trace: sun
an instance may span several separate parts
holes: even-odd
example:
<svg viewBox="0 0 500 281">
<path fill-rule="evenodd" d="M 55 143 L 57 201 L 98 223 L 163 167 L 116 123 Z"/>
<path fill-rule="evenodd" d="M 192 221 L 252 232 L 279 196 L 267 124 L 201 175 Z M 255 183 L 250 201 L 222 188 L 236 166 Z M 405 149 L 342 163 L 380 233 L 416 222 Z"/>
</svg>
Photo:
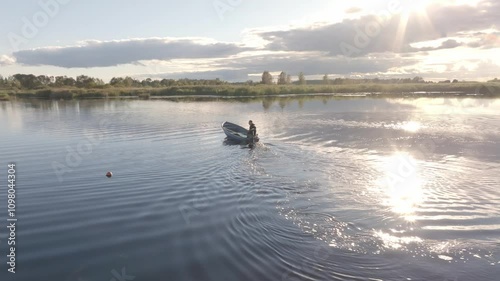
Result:
<svg viewBox="0 0 500 281">
<path fill-rule="evenodd" d="M 463 6 L 463 5 L 476 6 L 482 0 L 401 0 L 401 6 L 404 14 L 417 14 L 426 15 L 428 9 L 430 5 Z"/>
<path fill-rule="evenodd" d="M 400 5 L 401 11 L 399 18 L 399 22 L 396 33 L 393 40 L 393 50 L 400 50 L 404 45 L 408 25 L 410 20 L 417 21 L 420 26 L 432 29 L 432 25 L 427 12 L 428 7 L 432 4 L 434 4 L 437 2 L 445 2 L 443 1 L 421 0 L 402 0 Z"/>
<path fill-rule="evenodd" d="M 425 15 L 427 9 L 431 3 L 442 2 L 446 2 L 444 1 L 443 1 L 421 0 L 403 0 L 401 3 L 403 14 L 410 15 Z"/>
</svg>

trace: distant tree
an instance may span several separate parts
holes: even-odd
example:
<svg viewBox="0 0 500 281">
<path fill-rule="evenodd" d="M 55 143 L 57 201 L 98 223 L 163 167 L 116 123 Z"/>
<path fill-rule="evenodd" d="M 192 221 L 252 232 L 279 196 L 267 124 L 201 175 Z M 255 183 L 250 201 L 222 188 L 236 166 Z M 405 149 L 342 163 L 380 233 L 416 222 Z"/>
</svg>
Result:
<svg viewBox="0 0 500 281">
<path fill-rule="evenodd" d="M 24 74 L 16 74 L 12 76 L 20 83 L 20 84 L 22 88 L 30 89 L 34 89 L 40 86 L 41 86 L 41 84 L 37 77 L 35 75 L 31 74 L 28 75 Z"/>
<path fill-rule="evenodd" d="M 264 71 L 262 75 L 262 84 L 264 84 L 269 85 L 273 83 L 273 78 L 271 74 L 267 71 Z"/>
<path fill-rule="evenodd" d="M 151 86 L 155 88 L 159 88 L 161 86 L 161 82 L 158 80 L 153 80 L 151 84 Z"/>
<path fill-rule="evenodd" d="M 57 76 L 56 75 L 55 80 L 53 84 L 54 87 L 60 87 L 64 86 L 64 76 Z"/>
<path fill-rule="evenodd" d="M 56 76 L 53 84 L 57 87 L 61 87 L 68 86 L 72 87 L 76 85 L 76 81 L 73 77 L 61 76 Z"/>
<path fill-rule="evenodd" d="M 85 75 L 81 75 L 76 77 L 76 86 L 80 88 L 82 88 L 86 87 L 90 78 L 91 77 L 89 77 Z"/>
<path fill-rule="evenodd" d="M 300 72 L 299 75 L 299 84 L 302 85 L 306 85 L 307 82 L 306 81 L 305 74 L 304 76 L 303 72 Z"/>
<path fill-rule="evenodd" d="M 492 79 L 494 80 L 490 80 L 487 82 L 500 82 L 500 80 L 497 78 Z"/>
<path fill-rule="evenodd" d="M 75 85 L 80 88 L 95 88 L 95 87 L 104 85 L 104 82 L 100 79 L 95 78 L 84 75 L 81 75 L 76 77 L 76 81 Z"/>
<path fill-rule="evenodd" d="M 96 86 L 101 87 L 105 86 L 106 84 L 102 79 L 98 78 L 94 78 L 94 82 Z"/>
<path fill-rule="evenodd" d="M 415 83 L 423 83 L 425 82 L 423 78 L 418 76 L 417 76 L 413 78 L 412 82 Z"/>
<path fill-rule="evenodd" d="M 50 77 L 49 77 L 45 75 L 41 75 L 37 77 L 37 79 L 42 86 L 49 86 L 51 84 L 51 80 Z"/>
<path fill-rule="evenodd" d="M 285 72 L 281 72 L 279 76 L 278 83 L 280 85 L 288 84 L 287 83 L 287 76 Z"/>
<path fill-rule="evenodd" d="M 327 74 L 326 73 L 323 77 L 323 84 L 328 85 L 330 84 L 330 80 Z"/>
<path fill-rule="evenodd" d="M 341 78 L 335 78 L 333 82 L 333 84 L 337 85 L 342 84 L 343 84 L 344 80 Z"/>
<path fill-rule="evenodd" d="M 287 75 L 286 80 L 287 84 L 291 84 L 292 82 L 291 75 Z"/>
<path fill-rule="evenodd" d="M 114 77 L 110 80 L 109 84 L 116 87 L 121 86 L 123 86 L 123 81 L 124 79 L 120 77 Z"/>
<path fill-rule="evenodd" d="M 162 80 L 161 81 L 161 85 L 167 87 L 175 85 L 176 81 L 175 83 L 175 80 L 171 79 L 164 79 Z"/>
<path fill-rule="evenodd" d="M 141 86 L 151 86 L 152 79 L 151 78 L 147 78 L 147 79 L 142 80 L 141 84 L 143 85 Z M 184 78 L 183 80 L 185 80 Z"/>
<path fill-rule="evenodd" d="M 6 78 L 7 84 L 6 86 L 10 88 L 19 89 L 23 88 L 22 87 L 22 86 L 19 80 L 18 80 L 13 76 L 8 76 L 10 77 Z"/>
<path fill-rule="evenodd" d="M 122 86 L 125 87 L 138 87 L 142 85 L 141 82 L 128 76 L 124 78 L 122 78 Z"/>
<path fill-rule="evenodd" d="M 76 80 L 72 77 L 68 77 L 64 76 L 63 82 L 64 86 L 72 86 L 72 87 L 76 86 Z"/>
<path fill-rule="evenodd" d="M 220 80 L 222 79 L 216 78 L 214 81 L 214 82 L 216 85 L 220 85 L 227 84 L 227 82 L 225 81 Z"/>
<path fill-rule="evenodd" d="M 460 82 L 456 79 L 455 79 L 451 82 L 454 83 L 458 83 Z"/>
</svg>

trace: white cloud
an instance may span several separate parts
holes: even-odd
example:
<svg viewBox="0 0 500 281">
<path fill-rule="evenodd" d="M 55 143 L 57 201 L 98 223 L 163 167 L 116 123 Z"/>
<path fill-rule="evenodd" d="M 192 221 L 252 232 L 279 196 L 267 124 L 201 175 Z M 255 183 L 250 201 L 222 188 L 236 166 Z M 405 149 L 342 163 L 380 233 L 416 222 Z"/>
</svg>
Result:
<svg viewBox="0 0 500 281">
<path fill-rule="evenodd" d="M 2 66 L 13 65 L 16 61 L 14 57 L 6 55 L 1 55 L 0 58 L 0 66 Z"/>
<path fill-rule="evenodd" d="M 428 48 L 421 49 L 413 48 L 412 44 L 424 41 L 443 39 L 464 32 L 485 29 L 495 25 L 500 26 L 500 3 L 492 1 L 480 1 L 477 6 L 465 5 L 444 5 L 440 3 L 430 4 L 425 11 L 414 11 L 410 13 L 393 14 L 391 18 L 372 15 L 366 15 L 356 19 L 346 19 L 341 22 L 325 24 L 320 26 L 310 26 L 285 30 L 264 31 L 258 33 L 261 37 L 269 42 L 267 47 L 274 50 L 299 51 L 321 51 L 333 56 L 339 55 L 364 56 L 372 53 L 389 52 L 396 53 L 426 51 L 433 50 Z M 498 37 L 498 33 L 495 37 L 491 37 L 486 40 L 478 40 L 477 44 L 468 46 L 477 48 L 484 47 L 492 41 L 496 44 Z M 449 40 L 435 49 L 449 49 L 463 45 L 455 41 Z"/>
<path fill-rule="evenodd" d="M 477 0 L 466 2 L 461 0 L 425 1 L 425 10 L 422 4 L 413 5 L 411 13 L 406 10 L 399 14 L 383 18 L 369 13 L 365 6 L 360 10 L 355 8 L 348 10 L 343 20 L 326 22 L 320 21 L 281 26 L 250 28 L 243 31 L 241 42 L 221 42 L 213 39 L 201 38 L 143 38 L 109 41 L 87 40 L 71 46 L 47 47 L 16 52 L 10 56 L 0 56 L 0 65 L 13 65 L 19 69 L 48 68 L 54 66 L 62 71 L 75 72 L 87 67 L 86 73 L 112 71 L 112 75 L 119 75 L 115 71 L 119 66 L 127 75 L 176 78 L 219 78 L 233 81 L 246 80 L 249 76 L 267 70 L 273 72 L 284 71 L 293 75 L 302 72 L 309 76 L 328 74 L 342 76 L 356 75 L 369 77 L 418 76 L 438 79 L 442 78 L 486 79 L 500 72 L 498 53 L 500 49 L 500 3 L 492 0 Z M 355 48 L 346 53 L 345 45 Z M 353 2 L 354 7 L 360 6 Z"/>
<path fill-rule="evenodd" d="M 101 41 L 91 40 L 83 42 L 79 45 L 63 47 L 50 47 L 18 51 L 13 54 L 18 63 L 26 65 L 50 65 L 71 68 L 80 68 L 103 67 L 134 63 L 145 60 L 168 60 L 182 58 L 201 58 L 222 57 L 232 55 L 249 49 L 234 43 L 213 42 L 213 40 L 196 38 L 147 38 L 145 39 L 136 39 L 109 41 Z"/>
</svg>

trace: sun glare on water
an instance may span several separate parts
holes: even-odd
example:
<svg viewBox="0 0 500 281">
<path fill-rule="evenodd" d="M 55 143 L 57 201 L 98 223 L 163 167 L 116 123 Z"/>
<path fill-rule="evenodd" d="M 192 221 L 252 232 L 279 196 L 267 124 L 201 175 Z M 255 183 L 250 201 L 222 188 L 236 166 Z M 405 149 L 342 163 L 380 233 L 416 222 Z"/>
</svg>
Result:
<svg viewBox="0 0 500 281">
<path fill-rule="evenodd" d="M 420 130 L 421 128 L 421 123 L 413 121 L 409 121 L 411 122 L 404 123 L 401 127 L 403 130 L 414 133 Z"/>
<path fill-rule="evenodd" d="M 395 213 L 401 216 L 408 221 L 415 221 L 415 213 L 419 206 L 424 201 L 423 182 L 418 170 L 418 165 L 416 161 L 411 155 L 404 153 L 397 153 L 386 158 L 381 164 L 381 169 L 383 172 L 378 182 L 378 188 L 380 188 L 383 203 Z"/>
</svg>

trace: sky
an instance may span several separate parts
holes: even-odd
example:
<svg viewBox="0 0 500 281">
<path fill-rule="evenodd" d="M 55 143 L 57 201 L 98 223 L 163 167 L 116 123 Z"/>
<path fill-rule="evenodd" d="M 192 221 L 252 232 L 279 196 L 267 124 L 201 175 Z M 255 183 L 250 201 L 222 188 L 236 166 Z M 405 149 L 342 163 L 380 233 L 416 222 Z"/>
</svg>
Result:
<svg viewBox="0 0 500 281">
<path fill-rule="evenodd" d="M 372 1 L 356 0 L 345 1 L 325 0 L 294 1 L 288 0 L 199 0 L 179 1 L 157 0 L 31 0 L 17 1 L 1 0 L 3 8 L 0 12 L 0 75 L 5 77 L 18 73 L 55 76 L 69 76 L 88 75 L 109 81 L 113 77 L 124 77 L 161 79 L 166 78 L 220 79 L 233 82 L 238 81 L 259 80 L 263 71 L 270 71 L 274 76 L 284 71 L 294 78 L 302 71 L 308 79 L 319 79 L 327 73 L 329 77 L 372 78 L 404 78 L 420 76 L 427 80 L 435 81 L 452 79 L 486 81 L 500 76 L 500 0 L 376 0 Z"/>
</svg>

